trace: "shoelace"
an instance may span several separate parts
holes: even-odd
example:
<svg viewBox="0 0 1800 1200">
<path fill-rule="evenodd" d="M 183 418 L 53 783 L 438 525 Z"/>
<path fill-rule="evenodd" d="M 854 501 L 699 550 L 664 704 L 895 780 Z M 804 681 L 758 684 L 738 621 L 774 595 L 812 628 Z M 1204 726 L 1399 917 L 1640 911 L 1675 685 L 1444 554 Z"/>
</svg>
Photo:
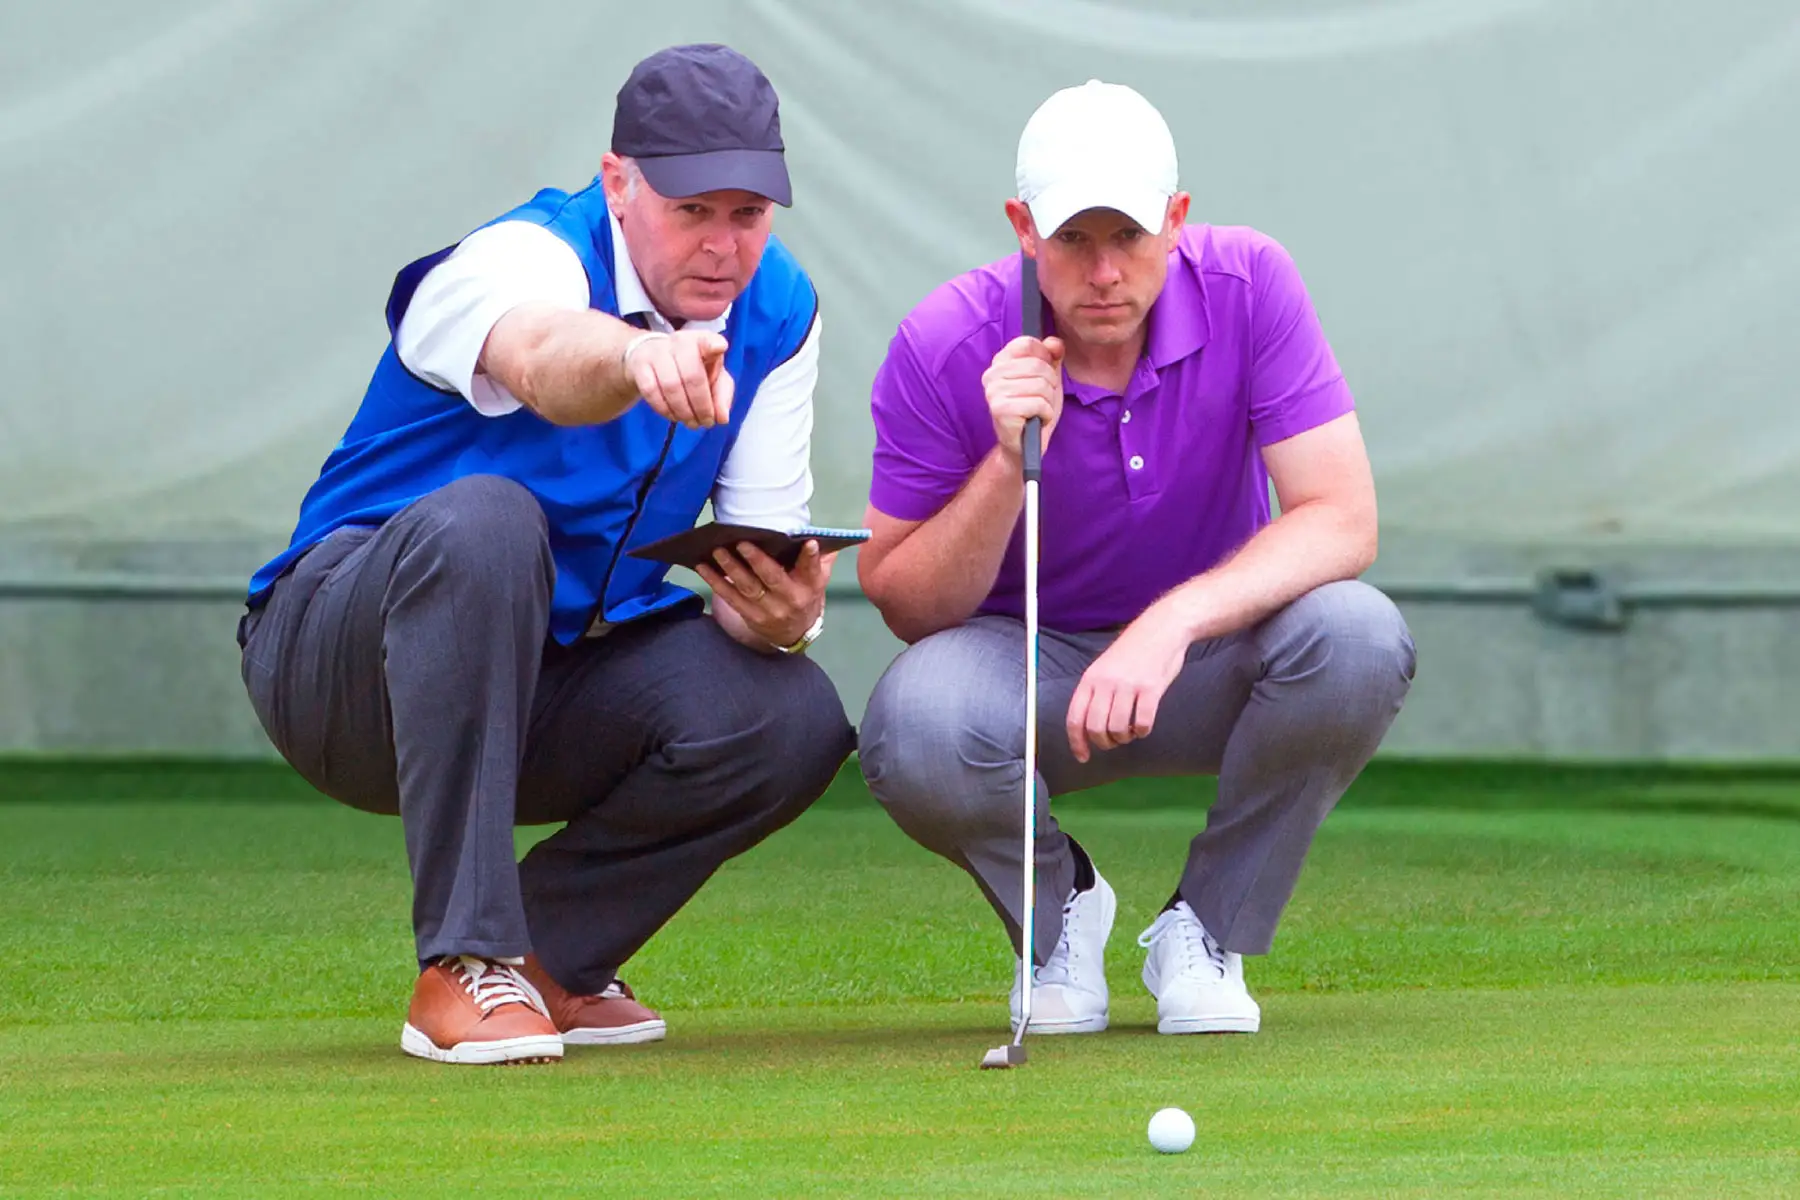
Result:
<svg viewBox="0 0 1800 1200">
<path fill-rule="evenodd" d="M 451 967 L 484 1015 L 502 1005 L 518 1003 L 542 1012 L 543 1007 L 535 991 L 512 966 L 464 955 L 456 959 Z"/>
<path fill-rule="evenodd" d="M 1036 985 L 1069 983 L 1070 977 L 1071 935 L 1078 922 L 1075 901 L 1079 893 L 1072 893 L 1063 908 L 1063 923 L 1061 936 L 1051 956 L 1043 965 L 1035 969 L 1033 978 Z"/>
<path fill-rule="evenodd" d="M 1153 924 L 1138 939 L 1139 946 L 1147 949 L 1166 936 L 1174 936 L 1183 961 L 1183 969 L 1205 963 L 1223 980 L 1227 975 L 1225 952 L 1203 927 L 1184 902 L 1176 907 L 1162 912 Z"/>
</svg>

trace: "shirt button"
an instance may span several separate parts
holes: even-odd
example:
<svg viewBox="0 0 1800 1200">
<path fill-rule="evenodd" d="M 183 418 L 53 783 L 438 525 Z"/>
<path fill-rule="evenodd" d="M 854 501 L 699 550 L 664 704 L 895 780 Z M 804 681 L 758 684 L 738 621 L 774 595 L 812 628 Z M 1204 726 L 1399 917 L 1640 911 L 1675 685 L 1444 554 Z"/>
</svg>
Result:
<svg viewBox="0 0 1800 1200">
<path fill-rule="evenodd" d="M 1141 470 L 1144 466 L 1144 460 L 1142 456 L 1134 455 L 1129 459 L 1129 466 L 1134 470 Z"/>
<path fill-rule="evenodd" d="M 1132 415 L 1130 410 L 1125 410 L 1122 414 L 1121 419 L 1121 423 L 1130 423 Z"/>
</svg>

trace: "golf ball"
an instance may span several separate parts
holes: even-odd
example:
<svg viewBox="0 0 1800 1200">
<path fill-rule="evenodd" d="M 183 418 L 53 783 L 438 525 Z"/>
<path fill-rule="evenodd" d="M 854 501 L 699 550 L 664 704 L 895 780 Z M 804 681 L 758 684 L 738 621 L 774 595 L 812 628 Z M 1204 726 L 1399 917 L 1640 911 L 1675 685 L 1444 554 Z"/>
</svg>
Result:
<svg viewBox="0 0 1800 1200">
<path fill-rule="evenodd" d="M 1168 1154 L 1185 1152 L 1195 1140 L 1195 1125 L 1193 1120 L 1183 1109 L 1170 1107 L 1159 1110 L 1153 1115 L 1148 1126 L 1148 1137 L 1151 1144 L 1157 1151 Z"/>
</svg>

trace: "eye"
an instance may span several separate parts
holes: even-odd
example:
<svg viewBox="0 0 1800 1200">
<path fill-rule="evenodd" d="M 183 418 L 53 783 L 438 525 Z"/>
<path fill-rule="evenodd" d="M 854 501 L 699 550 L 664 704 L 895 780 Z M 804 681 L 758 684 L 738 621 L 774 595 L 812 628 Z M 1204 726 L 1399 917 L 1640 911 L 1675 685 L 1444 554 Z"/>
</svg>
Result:
<svg viewBox="0 0 1800 1200">
<path fill-rule="evenodd" d="M 1083 235 L 1079 230 L 1063 229 L 1055 235 L 1057 241 L 1064 245 L 1071 246 L 1079 245 L 1085 240 Z"/>
<path fill-rule="evenodd" d="M 689 202 L 678 205 L 677 211 L 685 215 L 696 216 L 704 215 L 707 211 L 704 205 L 696 202 Z"/>
<path fill-rule="evenodd" d="M 762 206 L 745 206 L 736 211 L 740 219 L 748 221 L 755 221 L 761 218 L 768 210 Z"/>
<path fill-rule="evenodd" d="M 1128 245 L 1134 243 L 1145 236 L 1145 231 L 1134 226 L 1120 231 L 1116 238 L 1122 243 Z"/>
</svg>

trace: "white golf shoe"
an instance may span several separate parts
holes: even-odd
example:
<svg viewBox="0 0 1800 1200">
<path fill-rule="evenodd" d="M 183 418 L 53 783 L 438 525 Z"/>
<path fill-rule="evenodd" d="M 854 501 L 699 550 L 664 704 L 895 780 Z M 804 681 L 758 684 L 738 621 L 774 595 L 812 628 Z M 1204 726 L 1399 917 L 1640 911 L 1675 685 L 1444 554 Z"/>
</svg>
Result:
<svg viewBox="0 0 1800 1200">
<path fill-rule="evenodd" d="M 1137 941 L 1148 950 L 1142 973 L 1143 982 L 1157 1001 L 1159 1034 L 1177 1034 L 1232 1032 L 1256 1033 L 1260 1026 L 1260 1007 L 1245 988 L 1241 955 L 1221 949 L 1184 900 L 1162 913 Z"/>
<path fill-rule="evenodd" d="M 1061 938 L 1046 963 L 1035 968 L 1029 1034 L 1065 1034 L 1098 1032 L 1107 1029 L 1109 994 L 1104 969 L 1104 949 L 1117 913 L 1114 890 L 1096 871 L 1093 886 L 1084 891 L 1071 893 L 1064 906 Z M 1010 1000 L 1012 1027 L 1016 1031 L 1020 1020 L 1021 998 L 1016 968 Z"/>
</svg>

